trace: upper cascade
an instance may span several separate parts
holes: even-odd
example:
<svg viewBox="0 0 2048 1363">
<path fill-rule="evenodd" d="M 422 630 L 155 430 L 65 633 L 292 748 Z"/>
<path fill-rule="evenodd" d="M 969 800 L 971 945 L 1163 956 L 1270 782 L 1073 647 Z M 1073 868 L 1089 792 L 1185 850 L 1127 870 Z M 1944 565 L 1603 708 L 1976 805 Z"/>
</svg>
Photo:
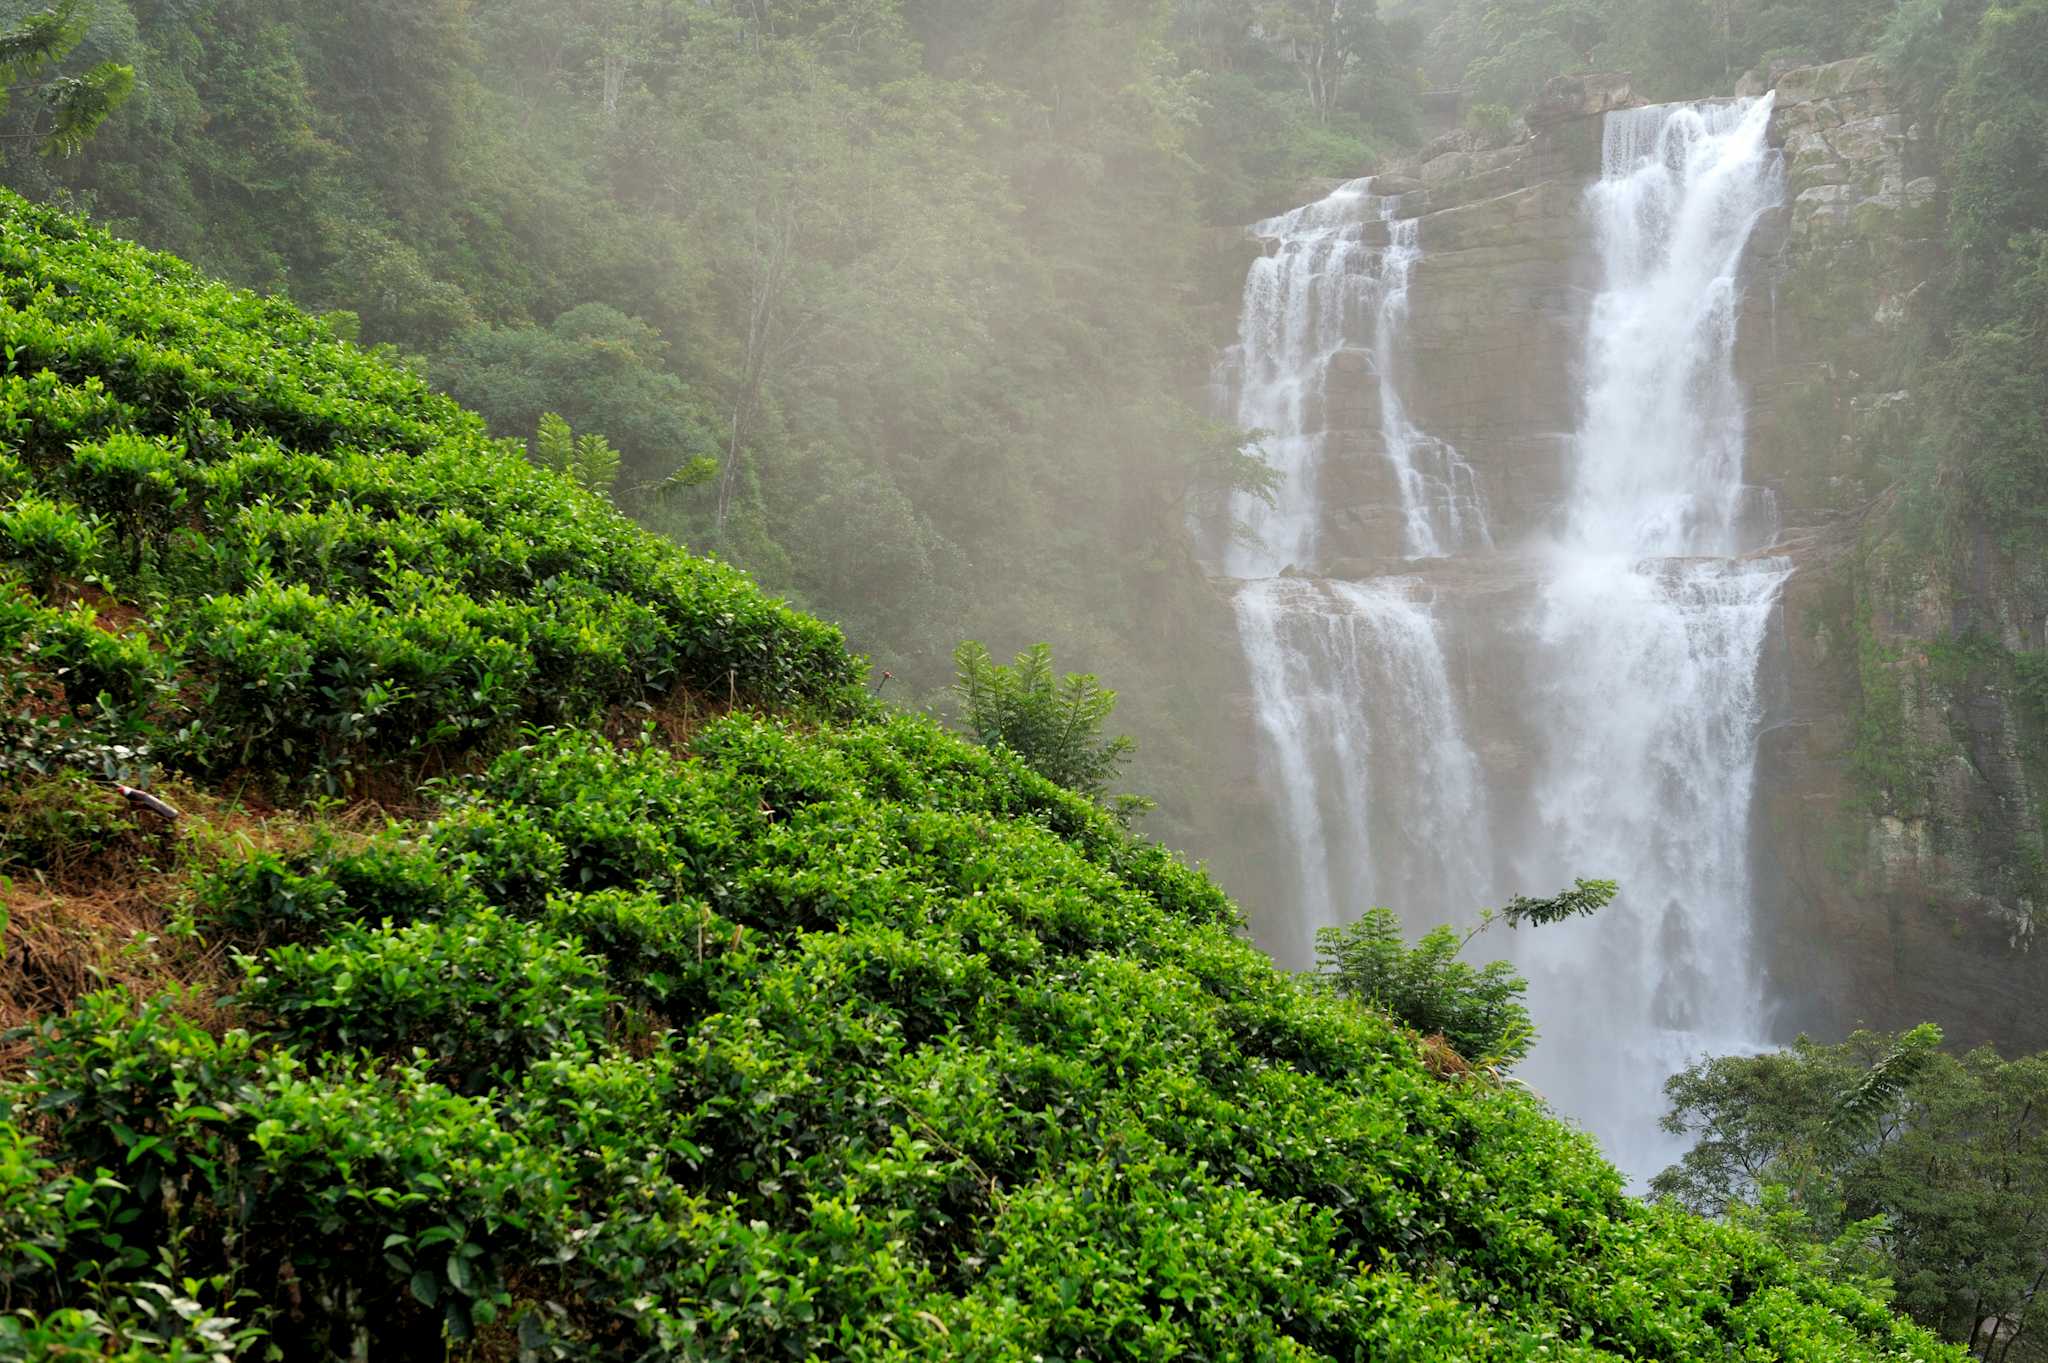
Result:
<svg viewBox="0 0 2048 1363">
<path fill-rule="evenodd" d="M 1768 540 L 1776 526 L 1756 523 L 1743 482 L 1744 406 L 1733 363 L 1740 296 L 1739 269 L 1757 221 L 1783 199 L 1782 168 L 1765 143 L 1772 102 L 1769 95 L 1759 99 L 1657 106 L 1609 112 L 1603 122 L 1603 177 L 1588 192 L 1587 209 L 1603 282 L 1587 329 L 1584 410 L 1567 504 L 1566 541 L 1573 550 L 1649 556 L 1733 556 Z"/>
<path fill-rule="evenodd" d="M 1269 248 L 1248 270 L 1242 300 L 1238 341 L 1224 354 L 1217 380 L 1219 414 L 1258 435 L 1265 454 L 1281 478 L 1271 505 L 1244 493 L 1234 498 L 1230 512 L 1237 531 L 1223 554 L 1223 571 L 1233 578 L 1257 578 L 1316 564 L 1326 515 L 1324 488 L 1334 424 L 1330 394 L 1330 376 L 1342 354 L 1361 359 L 1373 375 L 1380 443 L 1401 503 L 1401 555 L 1428 559 L 1492 544 L 1478 475 L 1449 443 L 1429 435 L 1411 419 L 1401 393 L 1401 346 L 1412 273 L 1422 254 L 1415 220 L 1400 215 L 1402 196 L 1376 194 L 1372 176 L 1342 184 L 1323 199 L 1254 225 L 1251 231 Z"/>
</svg>

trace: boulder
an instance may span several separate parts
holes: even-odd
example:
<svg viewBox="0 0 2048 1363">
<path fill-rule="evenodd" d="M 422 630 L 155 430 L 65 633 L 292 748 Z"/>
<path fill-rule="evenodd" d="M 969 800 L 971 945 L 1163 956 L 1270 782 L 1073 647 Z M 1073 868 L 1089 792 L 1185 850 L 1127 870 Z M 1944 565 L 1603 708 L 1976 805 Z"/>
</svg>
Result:
<svg viewBox="0 0 2048 1363">
<path fill-rule="evenodd" d="M 1474 158 L 1471 152 L 1454 150 L 1445 152 L 1424 163 L 1420 169 L 1420 175 L 1425 185 L 1434 185 L 1451 180 L 1462 178 L 1472 173 L 1474 166 Z"/>
<path fill-rule="evenodd" d="M 1641 103 L 1632 93 L 1632 78 L 1628 73 L 1602 72 L 1553 77 L 1524 113 L 1524 120 L 1532 131 L 1572 119 L 1594 117 L 1616 109 L 1632 107 Z"/>
<path fill-rule="evenodd" d="M 1885 84 L 1883 68 L 1874 56 L 1863 56 L 1817 66 L 1796 67 L 1779 75 L 1775 84 L 1779 106 L 1829 98 L 1849 93 L 1883 88 Z"/>
</svg>

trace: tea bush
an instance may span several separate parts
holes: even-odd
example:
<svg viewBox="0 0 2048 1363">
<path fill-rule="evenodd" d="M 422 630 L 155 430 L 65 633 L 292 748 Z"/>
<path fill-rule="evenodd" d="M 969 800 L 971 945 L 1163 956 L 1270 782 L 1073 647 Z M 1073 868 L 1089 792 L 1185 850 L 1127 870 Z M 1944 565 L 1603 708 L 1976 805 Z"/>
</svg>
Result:
<svg viewBox="0 0 2048 1363">
<path fill-rule="evenodd" d="M 1738 1339 L 1758 1357 L 1935 1360 L 1941 1350 L 1855 1292 L 1819 1281 L 1756 1237 L 1633 1201 L 1590 1145 L 1517 1089 L 1431 1077 L 1410 1034 L 1354 1002 L 1278 972 L 1239 935 L 1233 909 L 1196 874 L 1155 857 L 1088 802 L 919 718 L 813 730 L 744 713 L 710 724 L 683 754 L 567 730 L 535 736 L 457 784 L 429 836 L 314 848 L 215 877 L 221 928 L 251 944 L 229 1033 L 201 1031 L 169 1004 L 103 994 L 43 1028 L 12 1118 L 50 1172 L 126 1171 L 94 1204 L 122 1244 L 71 1236 L 28 1298 L 40 1310 L 72 1305 L 58 1282 L 107 1272 L 117 1256 L 189 1226 L 185 1270 L 270 1284 L 287 1262 L 297 1295 L 266 1294 L 261 1325 L 291 1356 L 434 1353 L 449 1338 L 497 1330 L 535 1356 L 651 1357 L 1709 1357 Z M 263 915 L 304 900 L 294 939 L 260 945 Z M 44 1213 L 9 1213 L 45 1244 Z"/>
<path fill-rule="evenodd" d="M 522 721 L 581 721 L 614 707 L 660 702 L 682 687 L 712 696 L 858 709 L 860 667 L 835 630 L 766 598 L 738 571 L 690 555 L 632 527 L 602 499 L 529 464 L 516 445 L 488 440 L 479 422 L 402 370 L 347 343 L 287 305 L 221 287 L 180 264 L 8 195 L 0 197 L 0 447 L 0 554 L 49 606 L 66 585 L 95 574 L 122 600 L 147 605 L 147 633 L 183 684 L 152 713 L 159 754 L 201 773 L 283 756 L 297 777 L 339 789 L 360 769 L 390 761 L 492 750 Z"/>
<path fill-rule="evenodd" d="M 94 524 L 73 505 L 33 496 L 22 496 L 0 510 L 0 561 L 16 566 L 45 597 L 54 597 L 61 580 L 82 575 L 95 563 L 100 551 L 100 536 Z"/>
<path fill-rule="evenodd" d="M 515 1071 L 574 1035 L 601 1031 L 611 999 L 603 989 L 600 963 L 582 954 L 574 938 L 557 940 L 510 922 L 490 909 L 457 918 L 370 929 L 350 925 L 317 947 L 285 943 L 243 963 L 247 976 L 236 1002 L 320 1050 L 346 1052 L 365 1049 L 406 1054 L 416 1049 L 442 1060 L 468 1086 Z"/>
</svg>

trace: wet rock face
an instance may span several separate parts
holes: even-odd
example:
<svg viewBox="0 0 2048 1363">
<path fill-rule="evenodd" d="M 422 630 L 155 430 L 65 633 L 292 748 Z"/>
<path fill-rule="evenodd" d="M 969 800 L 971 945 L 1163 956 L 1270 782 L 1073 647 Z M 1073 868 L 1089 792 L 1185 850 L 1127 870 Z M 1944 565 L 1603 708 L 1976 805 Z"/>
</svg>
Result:
<svg viewBox="0 0 2048 1363">
<path fill-rule="evenodd" d="M 1751 397 L 1749 473 L 1776 493 L 1800 567 L 1788 585 L 1766 678 L 1769 709 L 1759 755 L 1754 847 L 1764 948 L 1784 1027 L 1832 1034 L 1857 1025 L 1898 1028 L 1933 1018 L 1961 1045 L 1995 1041 L 2008 1049 L 2048 1046 L 2048 952 L 2026 950 L 2022 888 L 2012 884 L 2036 801 L 2016 744 L 2023 725 L 2010 697 L 1943 649 L 1966 618 L 2010 648 L 2032 648 L 2017 588 L 1990 565 L 1957 597 L 1930 552 L 1889 530 L 1888 468 L 1900 462 L 1914 433 L 1915 390 L 1894 387 L 1936 264 L 1941 205 L 1928 139 L 1867 58 L 1777 73 L 1773 138 L 1784 151 L 1788 191 L 1780 244 L 1760 269 L 1745 303 L 1742 367 Z"/>
<path fill-rule="evenodd" d="M 1908 177 L 1906 118 L 1873 59 L 1865 58 L 1787 72 L 1778 82 L 1774 132 L 1785 154 L 1791 207 L 1790 230 L 1794 240 L 1855 235 L 1868 240 L 1901 231 L 1900 215 L 1908 208 L 1926 208 L 1936 189 L 1931 177 Z"/>
</svg>

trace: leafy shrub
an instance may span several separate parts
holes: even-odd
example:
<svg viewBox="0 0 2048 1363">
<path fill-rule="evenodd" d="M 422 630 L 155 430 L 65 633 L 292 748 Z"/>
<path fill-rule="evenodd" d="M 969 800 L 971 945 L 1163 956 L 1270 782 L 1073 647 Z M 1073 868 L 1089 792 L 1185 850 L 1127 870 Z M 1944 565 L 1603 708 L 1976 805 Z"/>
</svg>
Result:
<svg viewBox="0 0 2048 1363">
<path fill-rule="evenodd" d="M 1467 108 L 1463 122 L 1465 129 L 1470 132 L 1482 147 L 1496 147 L 1505 145 L 1512 139 L 1517 119 L 1513 110 L 1502 103 L 1478 102 Z"/>
<path fill-rule="evenodd" d="M 1071 674 L 1055 682 L 1049 646 L 1041 644 L 1021 652 L 1010 667 L 994 664 L 985 647 L 970 639 L 954 652 L 958 678 L 955 686 L 968 727 L 983 744 L 1005 744 L 1047 779 L 1091 798 L 1099 798 L 1132 755 L 1136 742 L 1127 736 L 1104 739 L 1100 731 L 1116 705 L 1116 693 L 1101 687 L 1092 674 Z M 1114 807 L 1125 818 L 1151 806 L 1143 797 L 1121 796 Z"/>
<path fill-rule="evenodd" d="M 1412 950 L 1405 946 L 1399 919 L 1389 908 L 1374 908 L 1354 924 L 1319 930 L 1317 946 L 1321 979 L 1340 993 L 1370 1003 L 1421 1034 L 1442 1037 L 1461 1058 L 1491 1067 L 1511 1065 L 1524 1058 L 1536 1038 L 1531 1019 L 1520 999 L 1527 987 L 1508 962 L 1497 961 L 1476 969 L 1457 957 L 1473 937 L 1499 921 L 1511 927 L 1547 925 L 1597 913 L 1614 899 L 1618 889 L 1613 881 L 1580 879 L 1571 888 L 1551 897 L 1515 896 L 1500 912 L 1485 911 L 1476 927 L 1462 936 L 1446 925 L 1430 930 Z"/>
<path fill-rule="evenodd" d="M 186 463 L 182 452 L 166 439 L 149 440 L 125 433 L 76 447 L 67 481 L 73 496 L 94 507 L 111 520 L 131 546 L 133 566 L 139 568 L 145 548 L 161 542 L 172 528 L 187 500 Z"/>
<path fill-rule="evenodd" d="M 363 601 L 336 602 L 299 587 L 259 587 L 244 595 L 215 597 L 201 604 L 187 627 L 186 649 L 193 671 L 208 683 L 207 708 L 222 732 L 210 735 L 209 758 L 232 765 L 247 762 L 260 745 L 282 757 L 332 769 L 465 740 L 514 717 L 532 665 L 507 635 L 509 611 L 486 608 L 459 594 L 431 590 L 400 611 Z"/>
<path fill-rule="evenodd" d="M 0 562 L 17 565 L 46 605 L 61 581 L 100 567 L 104 538 L 118 540 L 164 602 L 148 622 L 150 635 L 174 643 L 192 675 L 186 714 L 164 716 L 159 753 L 203 772 L 245 763 L 258 751 L 280 753 L 303 778 L 337 788 L 364 762 L 495 748 L 518 720 L 558 721 L 661 698 L 679 688 L 858 709 L 860 668 L 836 630 L 767 598 L 741 573 L 654 538 L 527 459 L 409 373 L 350 345 L 286 304 L 224 289 L 184 267 L 9 196 L 0 199 L 0 339 L 9 361 L 0 385 L 0 433 L 10 450 L 0 489 Z M 578 476 L 601 482 L 616 469 L 608 446 L 588 435 L 570 449 Z"/>
<path fill-rule="evenodd" d="M 28 495 L 0 508 L 0 560 L 14 565 L 24 572 L 33 586 L 46 598 L 54 597 L 59 580 L 83 576 L 97 560 L 101 545 L 96 528 L 76 507 Z"/>
<path fill-rule="evenodd" d="M 456 918 L 373 928 L 346 926 L 320 946 L 285 944 L 244 960 L 246 979 L 239 996 L 241 1006 L 276 1019 L 286 1035 L 321 1050 L 424 1051 L 436 1066 L 472 1084 L 518 1068 L 577 1032 L 601 1032 L 612 997 L 602 988 L 602 965 L 582 953 L 574 939 L 550 939 L 487 908 Z"/>
<path fill-rule="evenodd" d="M 451 866 L 396 833 L 384 833 L 359 846 L 344 846 L 330 833 L 321 833 L 309 848 L 292 854 L 261 850 L 201 873 L 194 888 L 207 925 L 220 928 L 247 942 L 298 939 L 321 935 L 350 922 L 394 921 L 402 924 L 459 914 L 482 905 L 477 893 Z"/>
<path fill-rule="evenodd" d="M 166 1189 L 204 1254 L 190 1269 L 269 1285 L 289 1260 L 299 1305 L 267 1320 L 285 1352 L 423 1353 L 494 1321 L 531 1349 L 617 1359 L 690 1352 L 712 1331 L 724 1356 L 855 1356 L 875 1338 L 938 1357 L 997 1352 L 1323 1353 L 1433 1359 L 1545 1334 L 1625 1356 L 1714 1357 L 1731 1333 L 1779 1357 L 1940 1357 L 1866 1298 L 1818 1280 L 1758 1239 L 1632 1202 L 1589 1144 L 1511 1087 L 1441 1084 L 1392 1022 L 1333 991 L 1278 972 L 1238 934 L 1234 910 L 1192 871 L 1171 872 L 1088 802 L 919 718 L 813 730 L 737 714 L 706 727 L 686 755 L 569 732 L 534 735 L 468 783 L 428 840 L 309 857 L 292 871 L 338 889 L 328 939 L 251 956 L 241 1015 L 280 1027 L 275 1037 L 201 1031 L 163 1007 L 99 997 L 44 1031 L 16 1107 L 49 1114 L 44 1159 L 124 1172 L 107 1208 L 131 1246 L 164 1241 Z M 519 889 L 516 911 L 442 907 L 447 874 Z M 677 1026 L 665 1036 L 609 1027 L 618 995 Z M 420 905 L 411 925 L 363 926 L 358 896 Z M 73 1274 L 107 1250 L 71 1249 Z"/>
<path fill-rule="evenodd" d="M 546 930 L 579 940 L 592 955 L 604 961 L 609 986 L 627 999 L 646 1004 L 672 1023 L 691 1020 L 708 996 L 709 980 L 727 968 L 726 958 L 740 955 L 745 938 L 740 927 L 712 913 L 707 904 L 671 903 L 649 894 L 612 890 L 551 898 L 541 921 Z"/>
<path fill-rule="evenodd" d="M 62 688 L 67 703 L 77 713 L 108 709 L 140 721 L 170 687 L 170 661 L 156 652 L 146 634 L 116 634 L 98 626 L 95 610 L 80 606 L 66 612 L 41 612 L 37 628 L 26 642 L 33 661 Z"/>
<path fill-rule="evenodd" d="M 1319 931 L 1317 945 L 1320 970 L 1337 990 L 1378 1007 L 1424 1035 L 1441 1035 L 1464 1058 L 1483 1063 L 1510 1063 L 1523 1057 L 1533 1040 L 1533 1025 L 1521 998 L 1528 987 L 1508 962 L 1496 961 L 1477 968 L 1457 958 L 1466 940 L 1452 928 L 1439 925 L 1409 949 L 1398 918 L 1391 909 L 1373 908 L 1354 924 Z"/>
<path fill-rule="evenodd" d="M 34 484 L 27 466 L 12 454 L 0 449 L 0 503 L 9 500 L 32 489 Z"/>
<path fill-rule="evenodd" d="M 489 902 L 512 911 L 536 911 L 565 881 L 567 850 L 528 812 L 491 805 L 470 805 L 437 824 L 431 835 L 432 846 Z"/>
<path fill-rule="evenodd" d="M 101 855 L 133 839 L 140 829 L 122 797 L 112 789 L 75 772 L 61 772 L 7 783 L 0 791 L 0 870 L 61 871 Z"/>
</svg>

